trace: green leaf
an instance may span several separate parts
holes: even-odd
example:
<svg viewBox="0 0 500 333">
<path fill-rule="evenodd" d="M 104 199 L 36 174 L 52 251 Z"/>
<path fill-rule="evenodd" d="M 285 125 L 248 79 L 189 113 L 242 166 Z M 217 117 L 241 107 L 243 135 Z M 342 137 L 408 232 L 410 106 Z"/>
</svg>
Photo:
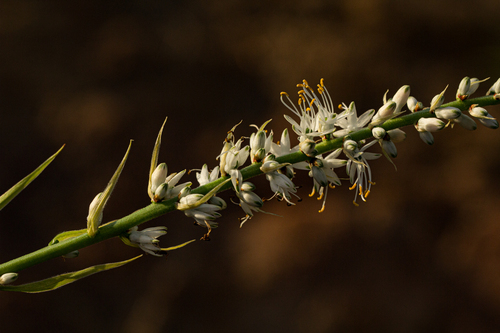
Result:
<svg viewBox="0 0 500 333">
<path fill-rule="evenodd" d="M 218 190 L 228 182 L 232 180 L 231 179 L 227 179 L 225 180 L 215 187 L 196 202 L 194 204 L 190 205 L 182 204 L 178 203 L 176 207 L 177 209 L 182 211 L 199 207 L 202 204 L 206 202 L 213 196 L 217 194 Z"/>
<path fill-rule="evenodd" d="M 99 203 L 89 212 L 87 223 L 87 232 L 90 237 L 94 237 L 97 233 L 100 222 L 101 214 L 113 190 L 117 183 L 121 173 L 124 167 L 130 151 L 132 142 L 134 140 L 130 140 L 128 148 L 120 164 L 111 179 L 108 183 L 106 188 L 102 193 Z"/>
<path fill-rule="evenodd" d="M 65 240 L 68 239 L 78 236 L 79 236 L 87 232 L 87 229 L 81 229 L 77 230 L 73 230 L 60 233 L 53 238 L 48 245 L 53 245 Z"/>
<path fill-rule="evenodd" d="M 34 180 L 35 180 L 38 175 L 51 163 L 64 147 L 64 144 L 56 153 L 49 158 L 36 169 L 31 173 L 20 181 L 10 189 L 1 196 L 0 197 L 0 210 L 2 209 L 12 200 L 23 190 Z"/>
<path fill-rule="evenodd" d="M 160 250 L 165 251 L 169 251 L 178 249 L 183 247 L 195 241 L 195 239 L 188 241 L 179 245 L 166 248 L 163 248 Z"/>
<path fill-rule="evenodd" d="M 138 256 L 124 261 L 93 266 L 79 271 L 67 273 L 49 278 L 44 280 L 34 282 L 21 285 L 13 286 L 5 285 L 7 286 L 0 286 L 0 290 L 5 291 L 13 291 L 29 293 L 37 293 L 49 291 L 57 289 L 68 284 L 96 273 L 122 266 L 137 259 L 143 255 Z"/>
</svg>

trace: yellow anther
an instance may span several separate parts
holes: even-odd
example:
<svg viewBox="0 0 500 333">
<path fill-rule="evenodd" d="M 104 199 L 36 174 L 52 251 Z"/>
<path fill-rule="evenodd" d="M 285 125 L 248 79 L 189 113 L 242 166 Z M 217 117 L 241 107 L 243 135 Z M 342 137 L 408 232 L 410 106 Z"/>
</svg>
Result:
<svg viewBox="0 0 500 333">
<path fill-rule="evenodd" d="M 363 195 L 362 187 L 360 184 L 359 189 L 359 195 L 363 196 L 361 195 Z"/>
<path fill-rule="evenodd" d="M 364 197 L 365 195 L 365 199 L 370 193 L 370 191 L 368 190 L 366 191 Z"/>
<path fill-rule="evenodd" d="M 338 107 L 339 109 L 343 109 L 343 105 L 341 104 L 339 104 Z"/>
<path fill-rule="evenodd" d="M 315 101 L 315 98 L 313 98 L 309 104 L 310 104 L 311 107 Z"/>
<path fill-rule="evenodd" d="M 304 88 L 305 88 L 303 84 L 297 84 L 297 87 Z"/>
<path fill-rule="evenodd" d="M 322 213 L 325 209 L 325 205 L 321 206 L 323 207 L 317 212 Z"/>
<path fill-rule="evenodd" d="M 332 185 L 332 183 L 329 183 L 329 187 L 333 189 L 335 188 L 335 185 Z"/>
<path fill-rule="evenodd" d="M 324 91 L 324 88 L 319 85 L 318 86 L 318 91 L 320 94 L 324 93 L 325 89 Z"/>
<path fill-rule="evenodd" d="M 376 183 L 371 181 L 367 181 L 372 185 L 376 185 Z"/>
<path fill-rule="evenodd" d="M 359 207 L 359 203 L 358 205 L 354 200 L 353 203 L 356 207 Z"/>
<path fill-rule="evenodd" d="M 288 93 L 284 92 L 281 92 L 280 95 L 284 95 L 289 96 Z"/>
<path fill-rule="evenodd" d="M 321 200 L 323 198 L 324 194 L 325 193 L 321 193 L 319 197 L 318 196 L 317 200 Z"/>
<path fill-rule="evenodd" d="M 309 194 L 309 198 L 310 197 L 314 196 L 315 192 L 315 188 L 313 188 L 311 193 Z"/>
<path fill-rule="evenodd" d="M 356 188 L 357 184 L 352 185 L 350 188 L 349 186 L 349 190 L 352 190 Z"/>
<path fill-rule="evenodd" d="M 304 79 L 303 78 L 303 83 L 305 86 L 309 86 L 307 81 Z"/>
<path fill-rule="evenodd" d="M 321 87 L 324 87 L 324 78 L 321 78 L 320 83 Z"/>
</svg>

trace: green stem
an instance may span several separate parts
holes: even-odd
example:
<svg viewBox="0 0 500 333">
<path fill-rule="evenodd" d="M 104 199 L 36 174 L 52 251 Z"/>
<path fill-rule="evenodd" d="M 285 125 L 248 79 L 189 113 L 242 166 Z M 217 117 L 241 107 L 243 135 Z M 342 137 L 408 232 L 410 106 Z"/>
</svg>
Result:
<svg viewBox="0 0 500 333">
<path fill-rule="evenodd" d="M 101 226 L 95 237 L 89 237 L 87 233 L 38 250 L 0 265 L 0 275 L 10 272 L 18 272 L 24 269 L 71 252 L 111 238 L 116 237 L 133 227 L 161 216 L 175 209 L 176 198 L 163 202 L 149 205 L 120 219 Z M 434 117 L 428 108 L 421 111 L 386 121 L 381 127 L 387 130 L 398 128 L 415 124 L 421 117 Z M 464 111 L 474 104 L 481 106 L 500 104 L 500 101 L 491 96 L 486 96 L 463 101 L 456 101 L 442 105 L 442 107 L 449 106 L 456 107 Z M 344 137 L 325 141 L 315 145 L 319 155 L 342 147 Z M 307 160 L 306 156 L 300 151 L 276 158 L 279 163 L 295 163 Z M 262 174 L 260 162 L 241 169 L 242 176 L 245 180 Z M 193 190 L 192 193 L 205 194 L 229 177 L 226 176 Z M 352 139 L 358 141 L 372 137 L 370 129 L 366 128 L 359 131 L 349 134 Z M 232 188 L 230 181 L 222 187 L 219 192 Z"/>
</svg>

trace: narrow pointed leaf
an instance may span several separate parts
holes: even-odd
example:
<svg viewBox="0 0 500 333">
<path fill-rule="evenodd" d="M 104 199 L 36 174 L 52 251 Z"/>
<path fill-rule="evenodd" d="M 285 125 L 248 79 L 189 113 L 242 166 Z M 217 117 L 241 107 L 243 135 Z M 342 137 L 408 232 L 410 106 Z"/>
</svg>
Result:
<svg viewBox="0 0 500 333">
<path fill-rule="evenodd" d="M 128 148 L 120 164 L 105 189 L 102 193 L 100 202 L 95 207 L 89 214 L 89 218 L 87 222 L 87 231 L 90 237 L 94 237 L 97 232 L 100 223 L 99 219 L 100 215 L 104 208 L 115 186 L 124 167 L 130 151 L 132 142 L 134 140 L 130 140 Z"/>
<path fill-rule="evenodd" d="M 156 168 L 158 163 L 158 158 L 161 144 L 162 134 L 165 125 L 168 118 L 169 117 L 167 117 L 161 127 L 156 140 L 151 160 L 150 170 L 149 174 L 148 191 L 148 195 L 149 195 L 151 199 L 153 199 L 154 193 L 151 192 L 151 184 L 152 186 L 151 176 Z"/>
<path fill-rule="evenodd" d="M 90 267 L 79 271 L 67 273 L 56 276 L 46 279 L 21 285 L 13 286 L 8 285 L 4 286 L 0 286 L 0 290 L 7 291 L 15 291 L 29 293 L 39 293 L 54 290 L 73 282 L 99 272 L 108 270 L 122 266 L 137 259 L 143 255 L 138 256 L 124 261 L 119 262 L 103 264 Z"/>
<path fill-rule="evenodd" d="M 178 249 L 183 247 L 195 241 L 195 239 L 191 240 L 176 246 L 165 248 L 160 249 L 163 251 L 169 251 Z"/>
<path fill-rule="evenodd" d="M 208 201 L 211 197 L 215 195 L 220 188 L 228 182 L 232 180 L 231 179 L 227 179 L 215 187 L 194 204 L 190 205 L 177 204 L 177 209 L 180 210 L 186 210 L 195 208 Z"/>
<path fill-rule="evenodd" d="M 20 181 L 10 189 L 2 195 L 0 197 L 0 210 L 2 209 L 12 200 L 34 180 L 35 180 L 40 173 L 50 164 L 61 151 L 64 147 L 64 144 L 55 154 L 50 157 L 31 173 Z"/>
<path fill-rule="evenodd" d="M 48 245 L 53 245 L 65 240 L 78 236 L 79 236 L 87 232 L 87 229 L 80 229 L 78 230 L 73 230 L 60 233 L 53 238 Z"/>
</svg>

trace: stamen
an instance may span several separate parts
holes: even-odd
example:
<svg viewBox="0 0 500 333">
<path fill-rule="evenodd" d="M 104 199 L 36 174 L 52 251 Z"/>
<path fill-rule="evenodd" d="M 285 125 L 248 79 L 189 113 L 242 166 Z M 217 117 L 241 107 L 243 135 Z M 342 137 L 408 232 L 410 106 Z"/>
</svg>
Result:
<svg viewBox="0 0 500 333">
<path fill-rule="evenodd" d="M 321 193 L 319 197 L 318 196 L 317 200 L 321 200 L 323 198 L 324 194 L 324 193 L 325 192 Z"/>
<path fill-rule="evenodd" d="M 315 192 L 315 188 L 313 187 L 312 191 L 309 195 L 309 197 L 310 197 L 314 196 Z"/>
<path fill-rule="evenodd" d="M 350 187 L 349 186 L 349 190 L 352 190 L 356 188 L 357 184 L 356 183 L 354 184 Z"/>
<path fill-rule="evenodd" d="M 370 194 L 370 190 L 367 190 L 364 195 L 366 197 Z"/>
<path fill-rule="evenodd" d="M 329 183 L 329 187 L 333 189 L 334 187 L 335 189 L 335 185 L 332 185 L 332 183 Z"/>
<path fill-rule="evenodd" d="M 359 207 L 359 203 L 358 205 L 354 200 L 353 203 L 356 207 Z"/>
</svg>

